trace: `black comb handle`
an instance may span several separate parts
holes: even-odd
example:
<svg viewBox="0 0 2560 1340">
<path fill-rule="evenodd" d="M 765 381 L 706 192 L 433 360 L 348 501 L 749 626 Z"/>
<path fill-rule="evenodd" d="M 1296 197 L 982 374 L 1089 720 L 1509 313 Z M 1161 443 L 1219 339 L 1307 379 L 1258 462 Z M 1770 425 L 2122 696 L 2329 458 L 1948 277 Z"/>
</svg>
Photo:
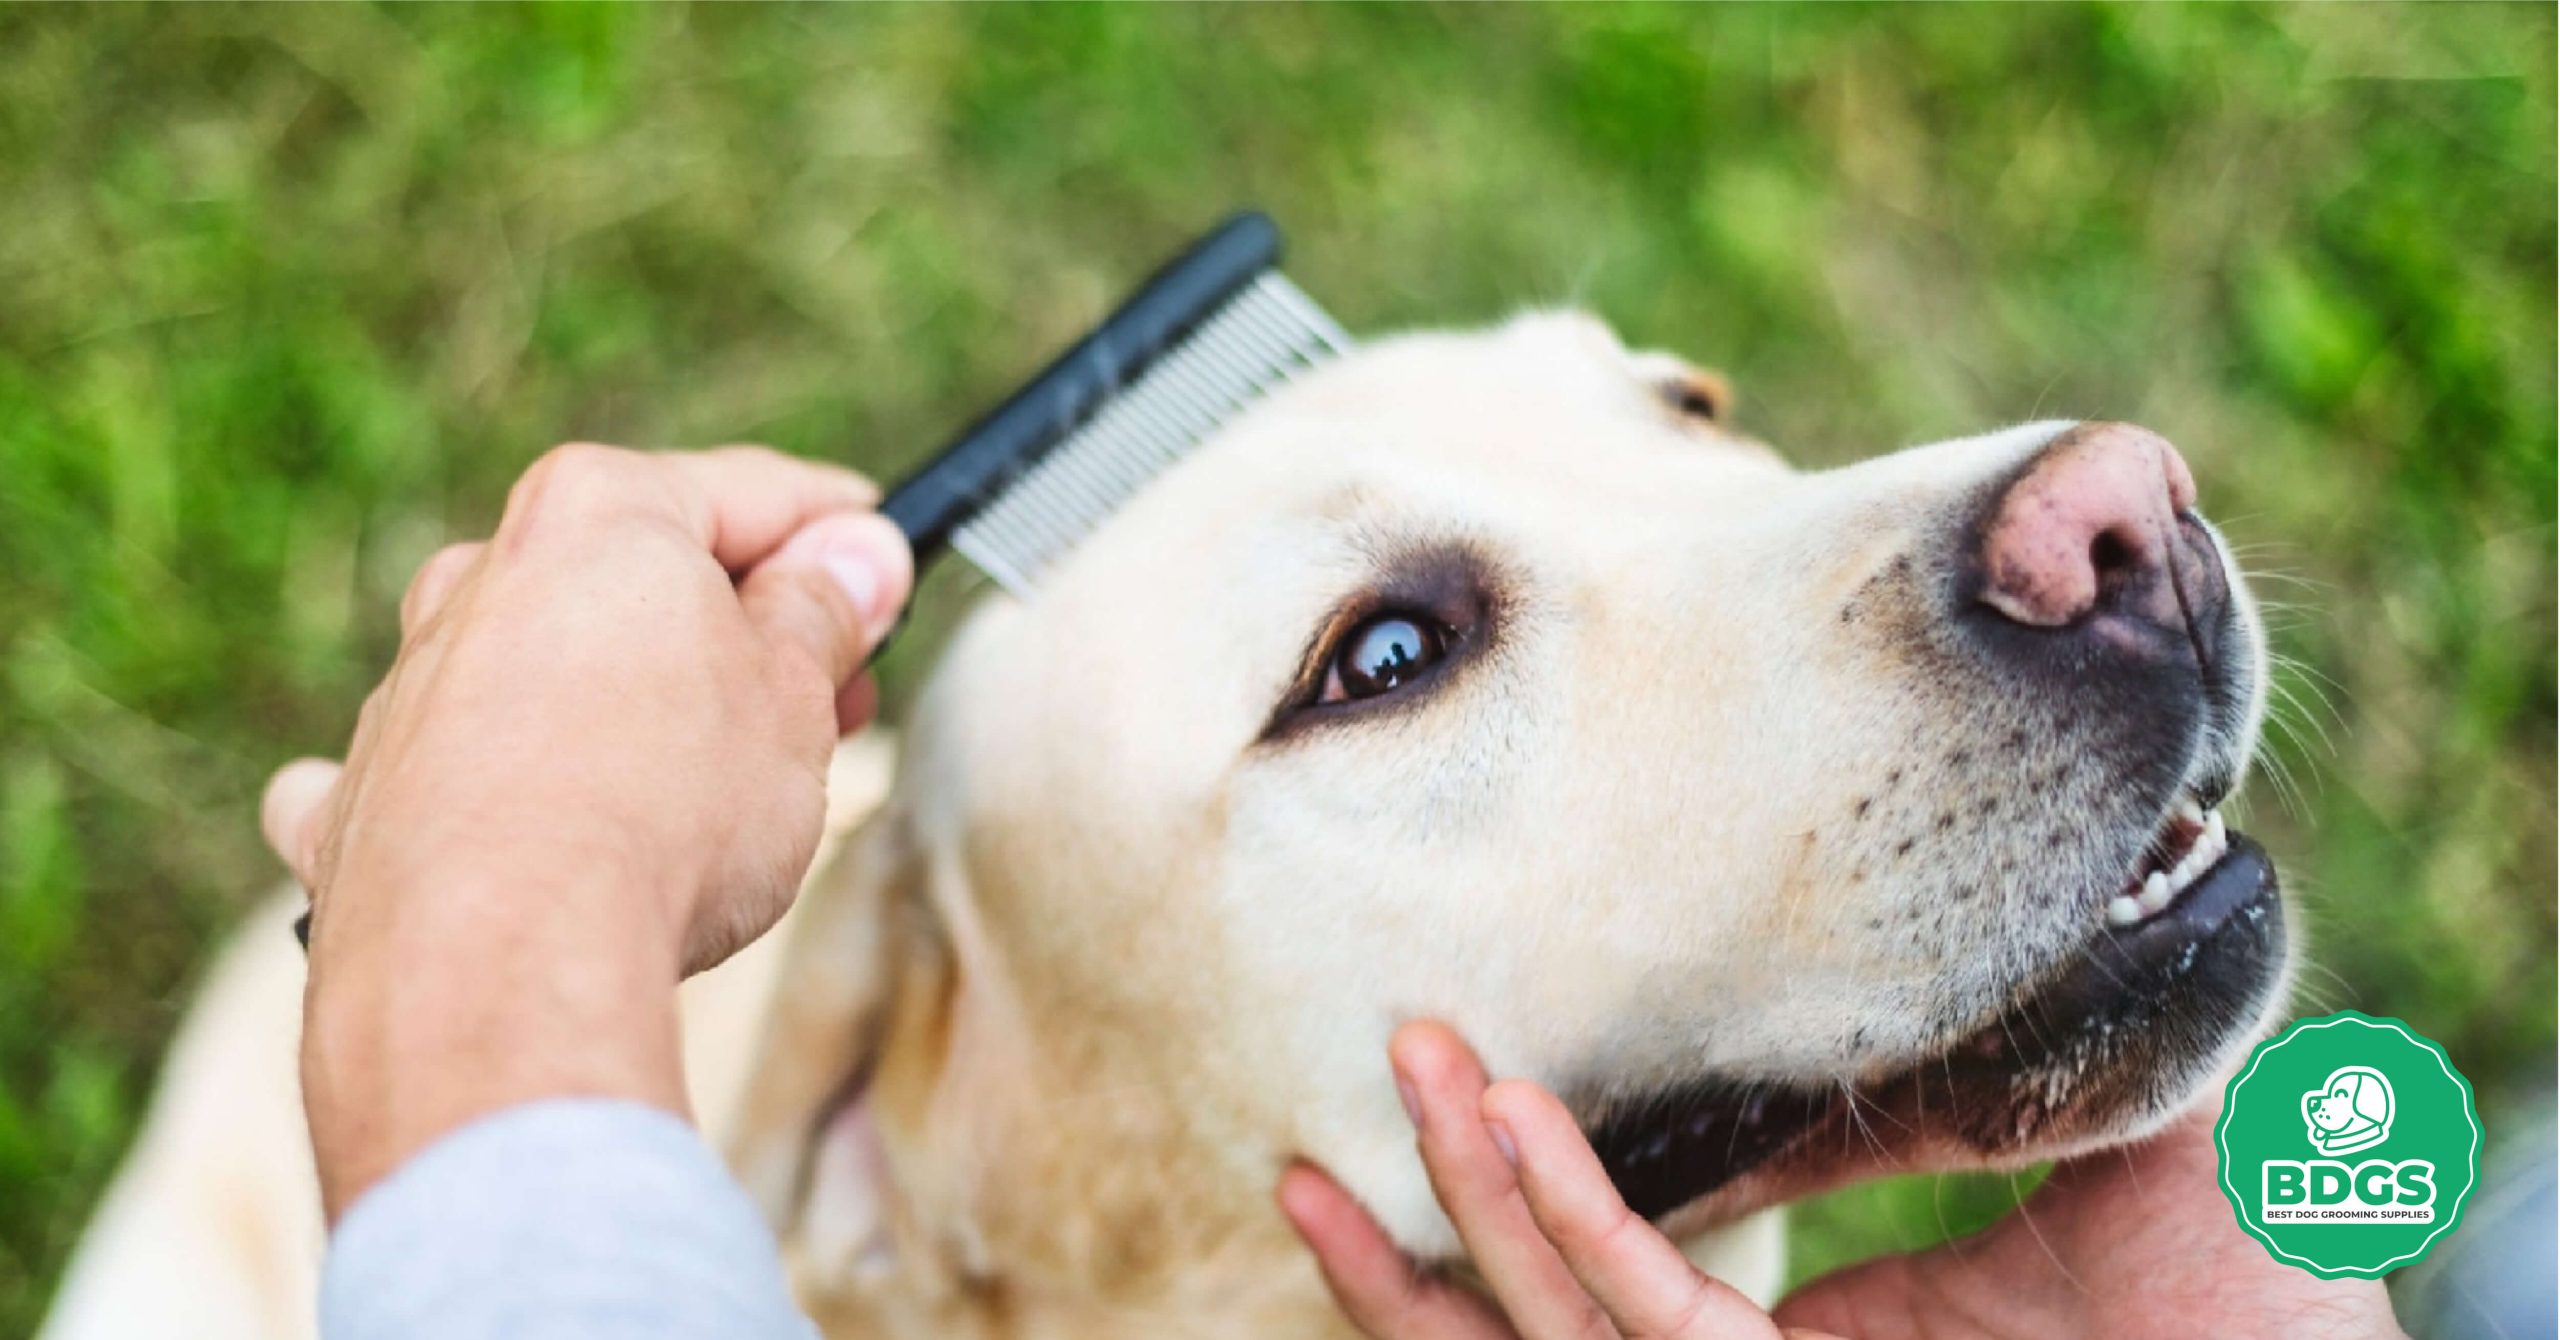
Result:
<svg viewBox="0 0 2560 1340">
<path fill-rule="evenodd" d="M 1264 213 L 1249 211 L 1235 214 L 1146 281 L 1136 294 L 1091 332 L 889 492 L 881 509 L 908 537 L 919 570 L 947 547 L 952 532 L 1099 410 L 1119 390 L 1279 259 L 1282 242 L 1276 225 Z"/>
</svg>

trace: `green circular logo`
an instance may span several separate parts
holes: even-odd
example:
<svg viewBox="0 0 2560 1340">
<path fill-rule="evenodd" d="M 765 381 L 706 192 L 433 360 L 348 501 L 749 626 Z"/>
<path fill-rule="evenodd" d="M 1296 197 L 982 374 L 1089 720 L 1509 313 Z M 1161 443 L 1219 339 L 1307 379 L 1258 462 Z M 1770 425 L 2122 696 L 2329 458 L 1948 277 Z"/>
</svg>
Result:
<svg viewBox="0 0 2560 1340">
<path fill-rule="evenodd" d="M 2375 1277 L 2420 1260 L 2456 1222 L 2477 1179 L 2481 1135 L 2471 1086 L 2439 1045 L 2395 1019 L 2345 1012 L 2297 1022 L 2254 1050 L 2247 1065 L 2230 1081 L 2215 1132 L 2222 1186 L 2242 1226 L 2278 1260 L 2324 1277 Z"/>
</svg>

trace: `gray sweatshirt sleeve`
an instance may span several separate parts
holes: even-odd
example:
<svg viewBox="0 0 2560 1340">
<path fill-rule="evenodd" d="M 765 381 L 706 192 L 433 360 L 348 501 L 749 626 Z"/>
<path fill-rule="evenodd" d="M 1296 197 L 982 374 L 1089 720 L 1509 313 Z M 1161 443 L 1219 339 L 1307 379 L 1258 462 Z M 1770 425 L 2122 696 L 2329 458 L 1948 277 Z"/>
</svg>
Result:
<svg viewBox="0 0 2560 1340">
<path fill-rule="evenodd" d="M 746 1196 L 689 1125 L 658 1109 L 623 1100 L 565 1099 L 529 1104 L 480 1119 L 438 1141 L 362 1196 L 333 1233 L 320 1291 L 320 1331 L 325 1340 L 654 1340 L 660 1337 L 735 1337 L 739 1340 L 814 1340 L 815 1330 L 793 1303 L 772 1235 Z"/>
</svg>

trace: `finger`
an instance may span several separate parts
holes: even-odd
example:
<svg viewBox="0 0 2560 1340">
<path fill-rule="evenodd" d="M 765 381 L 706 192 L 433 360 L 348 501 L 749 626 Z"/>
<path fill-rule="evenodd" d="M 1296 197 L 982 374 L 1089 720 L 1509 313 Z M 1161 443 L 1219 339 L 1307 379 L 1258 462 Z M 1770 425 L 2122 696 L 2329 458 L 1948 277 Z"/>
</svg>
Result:
<svg viewBox="0 0 2560 1340">
<path fill-rule="evenodd" d="M 486 546 L 478 541 L 444 546 L 433 553 L 419 568 L 405 592 L 400 607 L 400 624 L 403 639 L 413 637 L 443 606 L 453 590 L 478 561 Z"/>
<path fill-rule="evenodd" d="M 1423 1160 L 1433 1186 L 1477 1268 L 1514 1325 L 1530 1340 L 1617 1335 L 1541 1232 L 1522 1197 L 1514 1173 L 1494 1145 L 1478 1110 L 1487 1077 L 1471 1050 L 1446 1026 L 1429 1022 L 1404 1025 L 1390 1042 L 1390 1058 L 1416 1112 Z"/>
<path fill-rule="evenodd" d="M 1277 1196 L 1282 1211 L 1315 1254 L 1327 1287 L 1347 1317 L 1374 1340 L 1511 1340 L 1512 1331 L 1477 1298 L 1415 1266 L 1356 1201 L 1326 1174 L 1302 1163 L 1283 1172 Z"/>
<path fill-rule="evenodd" d="M 261 799 L 261 828 L 267 842 L 306 889 L 314 889 L 319 882 L 318 859 L 328 806 L 343 769 L 337 762 L 318 758 L 304 758 L 285 765 L 272 776 Z"/>
<path fill-rule="evenodd" d="M 1631 1334 L 1690 1340 L 1775 1340 L 1779 1333 L 1768 1315 L 1737 1291 L 1697 1270 L 1670 1240 L 1626 1206 L 1580 1128 L 1558 1100 L 1535 1084 L 1509 1080 L 1486 1091 L 1480 1107 L 1487 1125 L 1516 1152 L 1519 1183 L 1534 1220 L 1581 1285 L 1621 1331 Z"/>
<path fill-rule="evenodd" d="M 835 704 L 839 733 L 848 736 L 861 730 L 873 720 L 878 708 L 878 686 L 876 678 L 869 674 L 860 674 L 837 690 Z"/>
<path fill-rule="evenodd" d="M 1856 1334 L 1856 1328 L 1871 1327 L 1879 1315 L 1918 1316 L 1944 1309 L 1947 1305 L 1932 1286 L 1945 1272 L 1985 1278 L 1984 1267 L 1961 1243 L 1909 1256 L 1884 1256 L 1833 1271 L 1802 1285 L 1782 1299 L 1774 1313 L 1787 1340 L 1828 1340 L 1832 1336 Z M 2032 1319 L 2040 1310 L 2033 1302 L 2014 1310 Z M 2070 1301 L 2076 1305 L 2086 1300 L 2075 1294 Z"/>
<path fill-rule="evenodd" d="M 668 453 L 661 457 L 685 480 L 697 503 L 691 517 L 699 538 L 721 564 L 736 575 L 761 563 L 814 521 L 832 514 L 873 509 L 881 495 L 873 482 L 847 469 L 801 459 L 763 447 L 733 446 L 704 452 Z"/>
<path fill-rule="evenodd" d="M 911 582 L 912 558 L 897 527 L 877 514 L 865 512 L 827 518 L 802 529 L 766 561 L 750 571 L 738 592 L 751 621 L 770 639 L 796 646 L 825 671 L 832 686 L 843 687 L 856 677 L 880 637 L 892 626 Z"/>
<path fill-rule="evenodd" d="M 511 492 L 498 529 L 498 542 L 510 548 L 551 542 L 591 546 L 596 525 L 651 520 L 669 525 L 705 550 L 734 577 L 752 568 L 808 523 L 826 515 L 869 509 L 878 497 L 876 487 L 856 473 L 759 448 L 733 447 L 704 452 L 648 453 L 578 442 L 553 448 L 524 473 Z"/>
</svg>

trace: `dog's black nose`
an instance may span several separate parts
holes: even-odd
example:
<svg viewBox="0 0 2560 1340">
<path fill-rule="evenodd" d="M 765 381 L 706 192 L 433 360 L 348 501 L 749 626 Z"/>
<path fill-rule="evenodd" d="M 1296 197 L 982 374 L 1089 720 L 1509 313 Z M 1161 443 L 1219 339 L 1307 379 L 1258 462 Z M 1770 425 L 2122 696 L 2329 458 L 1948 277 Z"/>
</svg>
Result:
<svg viewBox="0 0 2560 1340">
<path fill-rule="evenodd" d="M 2193 649 L 2199 656 L 2222 622 L 2229 595 L 2214 544 L 2192 512 L 2196 491 L 2192 475 L 2177 451 L 2158 435 L 2128 424 L 2093 421 L 2067 430 L 2046 446 L 1994 500 L 1979 530 L 1977 601 L 2009 625 L 2062 637 L 2082 637 L 2128 651 Z"/>
</svg>

